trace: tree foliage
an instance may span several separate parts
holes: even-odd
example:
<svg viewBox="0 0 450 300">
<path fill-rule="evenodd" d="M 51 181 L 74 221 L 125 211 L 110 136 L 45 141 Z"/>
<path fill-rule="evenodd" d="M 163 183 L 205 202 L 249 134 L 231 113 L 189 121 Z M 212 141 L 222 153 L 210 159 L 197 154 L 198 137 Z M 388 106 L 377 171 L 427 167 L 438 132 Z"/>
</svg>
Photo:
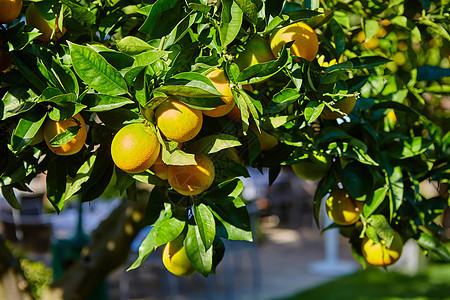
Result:
<svg viewBox="0 0 450 300">
<path fill-rule="evenodd" d="M 215 1 L 199 0 L 96 1 L 54 0 L 38 2 L 25 2 L 21 14 L 32 3 L 48 22 L 67 30 L 61 38 L 42 43 L 38 30 L 26 25 L 22 18 L 1 28 L 1 35 L 13 58 L 12 70 L 0 74 L 1 119 L 0 180 L 3 195 L 14 208 L 20 209 L 12 189 L 27 191 L 29 182 L 40 173 L 46 173 L 47 196 L 58 213 L 72 196 L 79 195 L 82 201 L 95 201 L 107 188 L 133 199 L 137 183 L 154 185 L 150 196 L 145 223 L 154 226 L 140 247 L 138 260 L 129 268 L 137 268 L 152 251 L 184 234 L 187 257 L 204 277 L 213 272 L 224 254 L 223 239 L 252 241 L 249 215 L 241 195 L 243 185 L 238 176 L 249 176 L 244 166 L 269 170 L 270 183 L 274 182 L 282 166 L 293 165 L 308 153 L 320 152 L 333 158 L 330 171 L 319 183 L 314 199 L 314 209 L 317 222 L 322 199 L 332 189 L 343 187 L 353 199 L 364 202 L 361 225 L 340 226 L 353 245 L 355 256 L 362 262 L 360 245 L 363 237 L 392 241 L 395 229 L 405 239 L 414 239 L 424 249 L 449 260 L 449 253 L 438 241 L 443 229 L 436 219 L 448 205 L 449 156 L 448 111 L 439 108 L 439 100 L 449 93 L 448 79 L 450 38 L 448 3 L 444 1 L 306 1 L 302 4 L 290 1 L 230 0 Z M 213 159 L 217 175 L 209 190 L 197 196 L 187 197 L 176 193 L 150 170 L 137 174 L 128 174 L 117 168 L 111 159 L 110 147 L 113 136 L 124 125 L 137 122 L 155 123 L 151 111 L 171 96 L 194 108 L 208 110 L 221 104 L 220 94 L 205 74 L 216 68 L 224 68 L 241 115 L 238 123 L 228 117 L 212 118 L 206 117 L 201 131 L 194 140 L 184 143 L 182 148 L 159 133 L 163 161 L 170 165 L 192 164 L 194 153 L 206 153 Z M 292 55 L 289 50 L 293 43 L 286 43 L 276 59 L 240 70 L 234 59 L 245 50 L 246 42 L 257 34 L 267 40 L 276 29 L 294 22 L 307 22 L 319 36 L 319 53 L 312 62 Z M 44 143 L 32 144 L 46 118 L 58 121 L 71 117 L 80 112 L 88 126 L 88 136 L 84 147 L 79 153 L 65 157 L 52 153 Z M 349 114 L 335 120 L 320 118 L 324 109 L 340 112 L 333 104 L 349 97 L 357 97 L 356 106 Z M 259 129 L 271 134 L 279 141 L 272 150 L 262 151 L 257 135 Z M 442 193 L 430 198 L 422 193 L 419 183 L 430 180 Z M 77 132 L 75 128 L 59 136 L 62 145 Z M 238 162 L 225 154 L 228 149 L 236 149 L 239 156 Z M 396 121 L 387 116 L 395 111 Z M 252 84 L 252 91 L 243 88 Z"/>
</svg>

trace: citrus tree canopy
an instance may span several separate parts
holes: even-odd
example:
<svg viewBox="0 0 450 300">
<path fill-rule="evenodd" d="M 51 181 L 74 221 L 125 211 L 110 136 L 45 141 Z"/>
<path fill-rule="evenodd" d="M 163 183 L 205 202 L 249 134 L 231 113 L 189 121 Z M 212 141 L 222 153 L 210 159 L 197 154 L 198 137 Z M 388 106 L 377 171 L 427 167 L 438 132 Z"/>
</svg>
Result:
<svg viewBox="0 0 450 300">
<path fill-rule="evenodd" d="M 224 239 L 252 241 L 252 233 L 240 176 L 249 176 L 246 167 L 268 170 L 270 184 L 275 181 L 282 167 L 293 166 L 299 175 L 319 182 L 313 201 L 315 218 L 319 226 L 321 203 L 330 192 L 329 214 L 338 217 L 351 208 L 352 218 L 332 225 L 345 230 L 355 257 L 362 263 L 387 265 L 397 260 L 404 242 L 413 239 L 427 252 L 448 260 L 450 255 L 440 241 L 442 226 L 438 218 L 448 205 L 448 194 L 450 141 L 448 113 L 450 42 L 448 1 L 363 1 L 201 0 L 89 1 L 73 0 L 11 1 L 0 0 L 1 27 L 0 32 L 0 183 L 2 194 L 13 208 L 20 209 L 13 189 L 27 191 L 30 181 L 41 173 L 46 175 L 46 195 L 58 213 L 74 195 L 85 201 L 94 201 L 107 191 L 136 201 L 140 186 L 152 187 L 142 224 L 154 226 L 139 249 L 139 256 L 129 269 L 137 268 L 153 250 L 167 244 L 164 261 L 172 272 L 185 276 L 196 271 L 205 276 L 214 272 L 225 252 Z M 376 256 L 387 251 L 395 251 L 390 261 L 379 260 Z M 423 193 L 422 183 L 431 183 L 435 193 Z"/>
</svg>

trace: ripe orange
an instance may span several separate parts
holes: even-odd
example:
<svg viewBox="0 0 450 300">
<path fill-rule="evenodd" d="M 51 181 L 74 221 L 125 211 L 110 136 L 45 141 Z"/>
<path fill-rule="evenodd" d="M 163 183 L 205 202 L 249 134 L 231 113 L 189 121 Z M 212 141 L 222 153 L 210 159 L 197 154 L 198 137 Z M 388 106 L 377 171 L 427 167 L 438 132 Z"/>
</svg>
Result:
<svg viewBox="0 0 450 300">
<path fill-rule="evenodd" d="M 196 271 L 192 264 L 187 256 L 185 248 L 183 244 L 183 236 L 181 235 L 172 241 L 166 244 L 163 251 L 162 258 L 163 263 L 167 270 L 173 274 L 180 277 L 186 277 L 191 275 L 195 273 Z"/>
<path fill-rule="evenodd" d="M 117 167 L 128 173 L 139 173 L 144 171 L 151 167 L 158 157 L 160 150 L 160 144 L 155 133 L 149 126 L 141 123 L 134 123 L 125 126 L 118 131 L 114 137 L 111 146 L 111 152 L 112 158 Z"/>
<path fill-rule="evenodd" d="M 290 49 L 291 53 L 296 56 L 301 57 L 311 62 L 315 57 L 318 51 L 318 38 L 316 34 L 312 28 L 308 24 L 301 22 L 297 22 L 284 27 L 272 33 L 270 41 L 270 47 L 274 56 L 278 58 L 278 53 L 287 42 L 294 41 L 294 42 Z"/>
<path fill-rule="evenodd" d="M 186 142 L 192 139 L 200 132 L 203 122 L 203 116 L 201 110 L 192 108 L 174 98 L 170 98 L 158 106 L 155 111 L 155 117 L 157 125 L 160 130 L 167 138 L 177 142 Z"/>
<path fill-rule="evenodd" d="M 274 57 L 273 56 L 270 48 L 267 42 L 263 38 L 257 35 L 245 43 L 245 50 L 238 55 L 235 62 L 239 66 L 240 70 L 242 70 L 250 66 L 271 61 Z"/>
<path fill-rule="evenodd" d="M 363 201 L 356 201 L 351 198 L 344 190 L 340 189 L 334 189 L 330 194 L 326 202 L 326 210 L 328 215 L 333 222 L 339 225 L 350 225 L 356 223 L 360 218 L 360 213 L 362 213 L 363 205 Z"/>
<path fill-rule="evenodd" d="M 64 35 L 66 30 L 64 26 L 61 31 L 58 26 L 58 15 L 56 18 L 55 28 L 54 33 L 52 38 L 53 27 L 41 16 L 36 8 L 32 2 L 26 12 L 26 21 L 27 25 L 38 29 L 42 34 L 36 38 L 45 42 L 49 42 L 51 37 L 53 42 L 60 38 Z"/>
<path fill-rule="evenodd" d="M 72 117 L 62 121 L 55 121 L 48 119 L 44 122 L 43 127 L 44 138 L 46 143 L 50 150 L 56 154 L 61 155 L 71 155 L 76 153 L 80 151 L 84 145 L 85 141 L 87 137 L 87 128 L 84 120 L 79 113 Z M 63 145 L 58 147 L 54 147 L 50 145 L 50 141 L 57 135 L 61 133 L 65 132 L 68 127 L 72 127 L 75 126 L 80 126 L 77 134 L 72 140 L 67 143 Z"/>
<path fill-rule="evenodd" d="M 168 165 L 164 163 L 161 156 L 161 152 L 160 152 L 156 160 L 150 168 L 151 171 L 157 176 L 161 179 L 166 180 L 168 179 Z"/>
<path fill-rule="evenodd" d="M 316 152 L 310 153 L 303 159 L 297 163 L 292 166 L 294 173 L 299 177 L 306 180 L 315 181 L 319 180 L 325 176 L 328 172 L 330 168 L 331 164 L 331 160 L 329 156 Z"/>
<path fill-rule="evenodd" d="M 210 187 L 214 180 L 215 174 L 215 169 L 212 160 L 205 154 L 196 154 L 195 158 L 197 165 L 168 165 L 168 181 L 171 187 L 180 194 L 188 196 L 197 195 L 205 191 Z"/>
<path fill-rule="evenodd" d="M 403 244 L 402 238 L 398 232 L 394 232 L 394 238 L 391 245 L 388 249 L 384 240 L 382 240 L 378 243 L 376 243 L 372 240 L 365 236 L 362 242 L 362 253 L 367 262 L 372 265 L 378 266 L 382 266 L 386 267 L 391 265 L 398 261 L 400 257 L 402 252 Z"/>
<path fill-rule="evenodd" d="M 356 104 L 356 97 L 353 96 L 351 97 L 344 98 L 336 102 L 333 106 L 333 107 L 337 108 L 346 115 L 347 115 L 352 111 Z M 326 105 L 321 114 L 321 118 L 329 120 L 334 120 L 338 118 L 343 118 L 341 117 L 345 116 L 338 112 L 331 111 Z"/>
<path fill-rule="evenodd" d="M 235 101 L 228 81 L 223 70 L 219 69 L 215 69 L 206 75 L 211 81 L 216 88 L 216 89 L 224 96 L 220 98 L 226 103 L 217 107 L 211 110 L 202 110 L 203 114 L 212 117 L 220 117 L 225 115 L 229 113 L 235 105 Z"/>
<path fill-rule="evenodd" d="M 19 16 L 22 6 L 22 0 L 0 0 L 0 23 L 3 24 L 8 24 L 13 22 Z"/>
</svg>

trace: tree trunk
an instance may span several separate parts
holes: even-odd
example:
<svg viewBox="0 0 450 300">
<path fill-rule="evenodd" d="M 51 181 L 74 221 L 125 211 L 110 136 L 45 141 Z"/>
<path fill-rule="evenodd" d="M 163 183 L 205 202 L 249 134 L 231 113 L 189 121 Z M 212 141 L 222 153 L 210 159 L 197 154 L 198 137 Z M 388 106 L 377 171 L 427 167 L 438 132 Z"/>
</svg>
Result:
<svg viewBox="0 0 450 300">
<path fill-rule="evenodd" d="M 85 299 L 106 277 L 109 273 L 124 263 L 129 253 L 130 246 L 133 240 L 142 227 L 142 222 L 144 215 L 145 207 L 134 202 L 126 200 L 116 209 L 111 214 L 108 218 L 101 223 L 91 236 L 90 244 L 81 251 L 81 258 L 77 261 L 67 270 L 63 276 L 55 280 L 49 289 L 44 293 L 43 300 L 55 300 L 64 299 L 77 300 Z"/>
<path fill-rule="evenodd" d="M 12 254 L 6 245 L 4 240 L 0 237 L 0 299 L 25 300 L 31 300 L 32 298 L 29 289 L 29 285 L 25 278 L 19 262 Z"/>
</svg>

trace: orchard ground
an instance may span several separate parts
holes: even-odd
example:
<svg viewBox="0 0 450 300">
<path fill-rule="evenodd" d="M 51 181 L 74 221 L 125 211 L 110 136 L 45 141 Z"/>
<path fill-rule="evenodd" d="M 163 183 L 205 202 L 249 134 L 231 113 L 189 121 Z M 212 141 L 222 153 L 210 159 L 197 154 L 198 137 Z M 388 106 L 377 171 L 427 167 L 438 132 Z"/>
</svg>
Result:
<svg viewBox="0 0 450 300">
<path fill-rule="evenodd" d="M 253 212 L 254 219 L 260 226 L 255 229 L 255 243 L 239 242 L 232 241 L 228 244 L 223 263 L 218 266 L 216 275 L 211 275 L 206 279 L 197 274 L 187 278 L 177 278 L 164 269 L 161 259 L 162 247 L 150 255 L 141 268 L 128 272 L 124 271 L 134 261 L 136 253 L 131 252 L 128 262 L 109 276 L 108 283 L 109 300 L 134 299 L 271 299 L 287 297 L 331 281 L 337 277 L 326 273 L 318 275 L 311 272 L 311 264 L 325 259 L 324 237 L 317 228 L 312 218 L 312 195 L 316 183 L 299 179 L 290 171 L 284 172 L 272 187 L 266 188 L 267 177 L 252 174 L 252 181 L 244 180 L 247 188 L 244 193 L 247 198 L 254 199 L 249 206 L 249 210 Z M 91 232 L 98 224 L 118 203 L 118 199 L 113 201 L 97 201 L 84 204 L 83 227 L 86 233 Z M 53 227 L 52 239 L 71 238 L 75 231 L 77 222 L 77 208 L 68 208 L 62 212 L 62 216 L 50 216 Z M 344 237 L 339 236 L 339 258 L 355 265 L 355 271 L 362 269 L 352 257 L 350 248 Z M 418 255 L 413 248 L 411 252 L 405 251 L 401 261 L 394 265 L 393 270 L 408 267 L 408 263 L 417 259 Z M 50 249 L 39 254 L 27 253 L 32 260 L 44 260 L 49 266 L 51 261 L 51 253 Z M 426 259 L 420 253 L 421 263 Z M 413 271 L 414 266 L 410 266 L 407 272 Z M 132 249 L 137 252 L 138 243 Z"/>
</svg>

